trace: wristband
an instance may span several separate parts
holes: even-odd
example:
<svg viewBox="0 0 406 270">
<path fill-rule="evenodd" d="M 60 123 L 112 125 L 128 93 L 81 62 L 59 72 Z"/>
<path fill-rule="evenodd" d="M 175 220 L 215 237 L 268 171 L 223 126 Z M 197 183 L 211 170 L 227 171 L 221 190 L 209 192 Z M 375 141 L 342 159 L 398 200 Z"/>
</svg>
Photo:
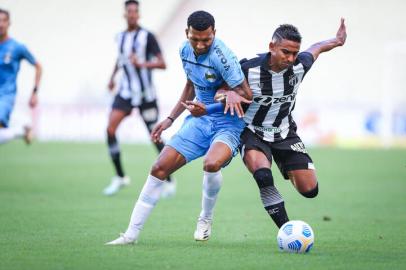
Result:
<svg viewBox="0 0 406 270">
<path fill-rule="evenodd" d="M 33 89 L 33 93 L 37 93 L 38 89 L 38 87 L 36 85 Z"/>
<path fill-rule="evenodd" d="M 172 124 L 173 123 L 175 119 L 172 117 L 168 116 L 167 119 L 171 120 Z"/>
<path fill-rule="evenodd" d="M 206 108 L 206 112 L 208 115 L 211 114 L 218 112 L 222 112 L 224 109 L 223 104 L 221 103 L 212 103 L 214 104 L 207 105 Z"/>
</svg>

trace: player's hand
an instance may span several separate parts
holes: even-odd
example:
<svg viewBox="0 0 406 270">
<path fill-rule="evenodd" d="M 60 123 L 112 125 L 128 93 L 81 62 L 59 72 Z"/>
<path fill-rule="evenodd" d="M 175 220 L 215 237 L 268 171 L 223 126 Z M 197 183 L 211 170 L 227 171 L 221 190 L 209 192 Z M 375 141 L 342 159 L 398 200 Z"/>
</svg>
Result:
<svg viewBox="0 0 406 270">
<path fill-rule="evenodd" d="M 187 101 L 185 102 L 181 102 L 182 105 L 195 117 L 199 117 L 204 115 L 207 114 L 206 108 L 204 104 L 199 102 L 191 101 Z"/>
<path fill-rule="evenodd" d="M 38 102 L 38 98 L 36 93 L 33 93 L 30 98 L 29 101 L 29 107 L 31 108 L 35 108 L 37 106 Z"/>
<path fill-rule="evenodd" d="M 111 93 L 115 88 L 115 83 L 113 79 L 111 80 L 110 81 L 108 85 L 108 88 Z"/>
<path fill-rule="evenodd" d="M 141 68 L 142 67 L 142 63 L 139 62 L 136 55 L 133 53 L 132 53 L 129 58 L 130 62 L 137 68 Z"/>
<path fill-rule="evenodd" d="M 337 32 L 336 37 L 338 44 L 338 46 L 343 46 L 345 43 L 347 36 L 345 22 L 344 24 L 345 19 L 343 18 L 341 18 L 341 21 L 340 26 Z"/>
<path fill-rule="evenodd" d="M 246 99 L 235 92 L 233 91 L 226 91 L 225 96 L 226 94 L 225 105 L 224 114 L 226 114 L 230 109 L 230 115 L 234 115 L 235 112 L 239 118 L 243 118 L 244 114 L 241 104 L 242 103 L 250 104 L 252 101 Z"/>
<path fill-rule="evenodd" d="M 162 132 L 171 126 L 172 124 L 173 123 L 171 119 L 167 118 L 166 119 L 162 121 L 156 125 L 155 126 L 151 132 L 151 140 L 155 143 L 162 142 L 161 136 Z"/>
</svg>

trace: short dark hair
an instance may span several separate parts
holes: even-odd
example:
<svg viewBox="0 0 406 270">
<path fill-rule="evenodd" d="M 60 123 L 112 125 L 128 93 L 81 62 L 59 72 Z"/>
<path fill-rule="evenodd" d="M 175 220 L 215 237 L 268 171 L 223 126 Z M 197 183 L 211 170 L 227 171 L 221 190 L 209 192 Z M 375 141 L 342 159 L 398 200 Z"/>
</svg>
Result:
<svg viewBox="0 0 406 270">
<path fill-rule="evenodd" d="M 205 11 L 195 11 L 188 17 L 187 24 L 188 29 L 191 25 L 195 30 L 199 31 L 203 31 L 207 29 L 211 26 L 213 30 L 215 27 L 215 21 L 213 16 L 209 13 Z"/>
<path fill-rule="evenodd" d="M 8 20 L 10 17 L 10 15 L 8 11 L 4 9 L 1 9 L 0 7 L 0 15 L 1 13 L 6 15 Z"/>
<path fill-rule="evenodd" d="M 134 4 L 138 6 L 139 6 L 139 1 L 135 0 L 127 0 L 126 2 L 125 0 L 124 6 L 126 7 L 132 4 Z"/>
<path fill-rule="evenodd" d="M 290 24 L 282 24 L 276 29 L 271 39 L 279 42 L 283 39 L 284 39 L 296 42 L 301 43 L 301 39 L 302 39 L 301 35 L 296 27 Z"/>
</svg>

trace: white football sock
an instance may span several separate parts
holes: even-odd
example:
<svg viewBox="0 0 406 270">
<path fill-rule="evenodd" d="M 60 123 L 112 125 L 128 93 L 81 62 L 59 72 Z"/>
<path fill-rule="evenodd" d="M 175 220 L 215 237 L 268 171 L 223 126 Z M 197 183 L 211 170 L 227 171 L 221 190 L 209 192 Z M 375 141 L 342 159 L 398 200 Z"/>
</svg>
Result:
<svg viewBox="0 0 406 270">
<path fill-rule="evenodd" d="M 5 143 L 16 138 L 19 138 L 24 136 L 24 131 L 21 127 L 21 129 L 13 128 L 0 128 L 0 144 L 1 144 Z"/>
<path fill-rule="evenodd" d="M 200 218 L 207 219 L 212 219 L 214 209 L 219 191 L 220 191 L 222 183 L 222 176 L 221 171 L 215 172 L 208 172 L 204 171 L 203 183 L 202 198 L 202 209 L 200 214 Z"/>
<path fill-rule="evenodd" d="M 160 197 L 164 181 L 157 178 L 151 175 L 149 175 L 146 182 L 143 187 L 143 188 L 135 205 L 132 213 L 129 225 L 126 232 L 124 234 L 127 238 L 137 239 L 139 233 L 146 221 L 148 217 L 158 201 Z"/>
</svg>

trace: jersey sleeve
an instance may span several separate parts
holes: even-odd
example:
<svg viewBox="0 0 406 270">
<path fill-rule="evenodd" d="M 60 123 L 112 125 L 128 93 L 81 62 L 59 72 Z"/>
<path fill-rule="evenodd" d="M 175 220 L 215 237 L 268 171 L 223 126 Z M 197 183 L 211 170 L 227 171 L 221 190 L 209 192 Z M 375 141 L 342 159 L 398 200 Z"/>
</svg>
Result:
<svg viewBox="0 0 406 270">
<path fill-rule="evenodd" d="M 231 50 L 224 46 L 218 44 L 214 46 L 213 56 L 213 63 L 215 67 L 220 73 L 225 82 L 232 88 L 236 87 L 244 81 L 244 76 L 237 58 Z"/>
<path fill-rule="evenodd" d="M 243 73 L 246 79 L 248 80 L 248 69 L 247 65 L 243 65 L 248 62 L 248 59 L 246 58 L 244 58 L 239 61 L 239 62 Z"/>
<path fill-rule="evenodd" d="M 182 63 L 183 69 L 185 73 L 186 77 L 186 79 L 189 79 L 188 73 L 184 66 L 183 60 L 184 61 L 186 59 L 185 44 L 181 44 L 183 45 L 179 48 L 179 56 Z"/>
<path fill-rule="evenodd" d="M 161 53 L 161 50 L 157 41 L 155 37 L 152 33 L 148 32 L 147 41 L 147 45 L 146 50 L 147 56 L 155 56 Z"/>
<path fill-rule="evenodd" d="M 21 45 L 20 50 L 20 59 L 26 59 L 30 64 L 35 65 L 37 62 L 33 55 L 32 54 L 25 45 Z"/>
<path fill-rule="evenodd" d="M 305 74 L 309 71 L 314 62 L 314 58 L 312 54 L 308 52 L 300 52 L 298 56 L 298 61 L 303 65 L 305 72 Z"/>
</svg>

